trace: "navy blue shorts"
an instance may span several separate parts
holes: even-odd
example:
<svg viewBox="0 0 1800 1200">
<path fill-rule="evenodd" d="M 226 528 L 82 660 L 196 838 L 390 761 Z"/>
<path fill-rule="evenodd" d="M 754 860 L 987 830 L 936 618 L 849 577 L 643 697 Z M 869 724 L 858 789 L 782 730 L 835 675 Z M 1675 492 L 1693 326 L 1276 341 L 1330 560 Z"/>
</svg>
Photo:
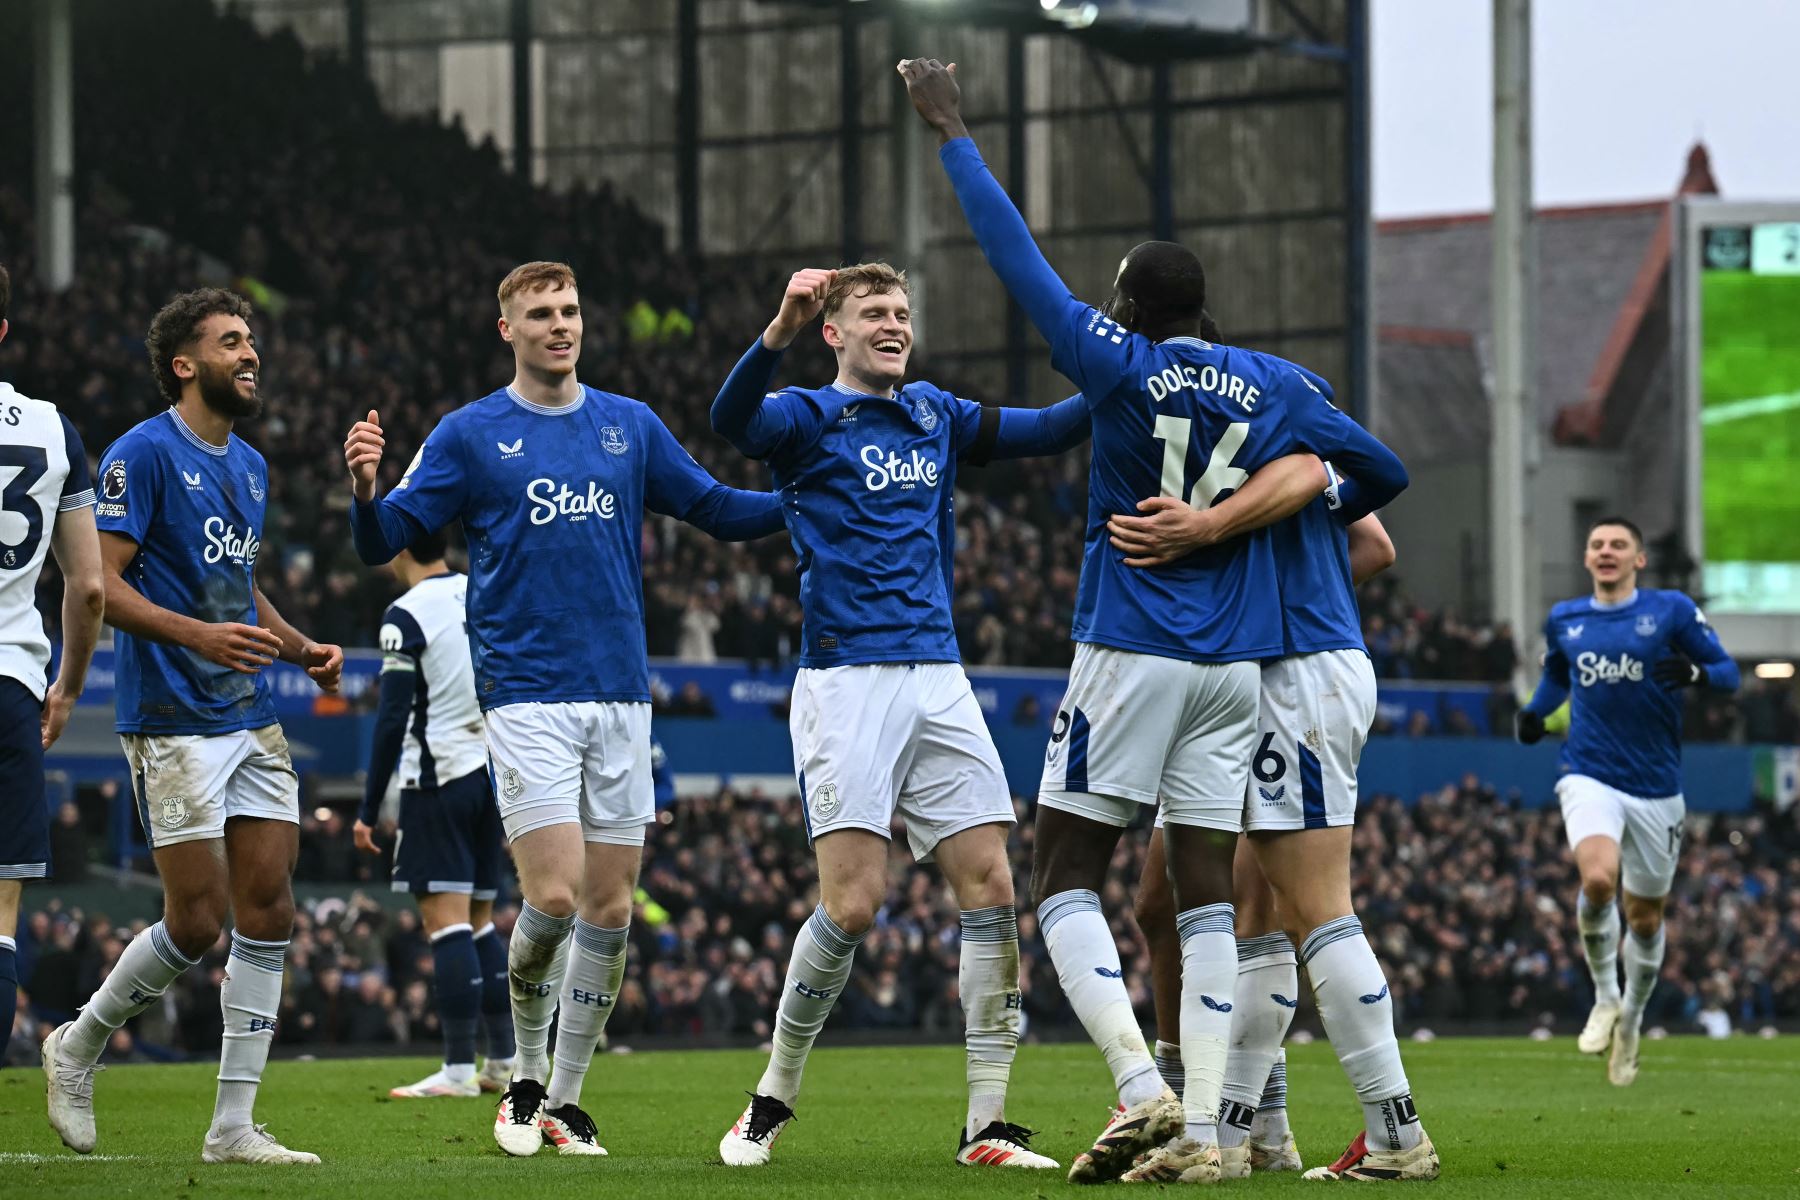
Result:
<svg viewBox="0 0 1800 1200">
<path fill-rule="evenodd" d="M 44 878 L 49 870 L 49 823 L 45 785 L 44 757 L 40 739 L 42 704 L 23 683 L 9 677 L 0 677 L 0 879 Z"/>
<path fill-rule="evenodd" d="M 462 893 L 480 901 L 496 898 L 501 878 L 503 830 L 488 771 L 486 767 L 432 789 L 401 789 L 399 830 L 392 871 L 392 890 L 415 894 Z"/>
</svg>

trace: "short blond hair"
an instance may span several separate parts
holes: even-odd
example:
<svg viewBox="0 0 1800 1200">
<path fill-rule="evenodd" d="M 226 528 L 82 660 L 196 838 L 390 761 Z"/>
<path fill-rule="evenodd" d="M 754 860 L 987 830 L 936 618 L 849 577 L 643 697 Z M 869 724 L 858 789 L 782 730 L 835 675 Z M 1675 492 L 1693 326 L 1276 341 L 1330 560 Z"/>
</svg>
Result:
<svg viewBox="0 0 1800 1200">
<path fill-rule="evenodd" d="M 838 269 L 824 300 L 823 315 L 828 320 L 850 299 L 870 295 L 885 295 L 895 291 L 909 296 L 909 288 L 905 273 L 884 262 L 867 262 Z"/>
<path fill-rule="evenodd" d="M 503 310 L 511 299 L 523 292 L 577 286 L 574 272 L 567 264 L 548 261 L 534 261 L 522 264 L 507 274 L 498 287 L 498 301 Z"/>
</svg>

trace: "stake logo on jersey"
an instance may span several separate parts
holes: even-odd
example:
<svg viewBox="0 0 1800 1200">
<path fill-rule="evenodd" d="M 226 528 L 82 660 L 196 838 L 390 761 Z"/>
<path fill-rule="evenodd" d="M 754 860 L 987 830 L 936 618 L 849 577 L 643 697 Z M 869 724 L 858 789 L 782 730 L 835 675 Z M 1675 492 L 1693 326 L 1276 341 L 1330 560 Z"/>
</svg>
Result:
<svg viewBox="0 0 1800 1200">
<path fill-rule="evenodd" d="M 648 701 L 650 697 L 643 628 L 640 536 L 645 510 L 700 521 L 730 492 L 702 470 L 647 407 L 635 400 L 585 387 L 577 401 L 557 409 L 535 405 L 505 387 L 446 415 L 421 448 L 401 486 L 383 500 L 425 530 L 463 520 L 471 565 L 467 586 L 468 631 L 478 698 L 484 710 L 520 702 Z M 510 780 L 498 781 L 506 797 Z"/>
<path fill-rule="evenodd" d="M 1604 606 L 1587 596 L 1554 605 L 1543 628 L 1546 644 L 1543 679 L 1526 709 L 1544 717 L 1569 697 L 1571 714 L 1568 739 L 1561 756 L 1562 772 L 1587 776 L 1634 797 L 1659 798 L 1681 793 L 1680 760 L 1681 692 L 1654 679 L 1655 664 L 1676 652 L 1703 666 L 1709 686 L 1727 688 L 1736 686 L 1738 670 L 1692 600 L 1678 592 L 1640 589 L 1620 605 Z"/>
<path fill-rule="evenodd" d="M 862 395 L 834 385 L 816 389 L 790 388 L 763 396 L 754 438 L 738 448 L 767 460 L 780 493 L 800 572 L 805 644 L 799 665 L 809 667 L 892 661 L 958 662 L 950 599 L 954 528 L 951 510 L 957 460 L 973 443 L 981 423 L 981 407 L 922 382 L 905 385 L 894 398 Z"/>
<path fill-rule="evenodd" d="M 92 505 L 95 498 L 84 449 L 71 423 L 51 404 L 23 396 L 0 381 L 0 675 L 16 679 L 40 700 L 44 697 L 50 646 L 35 600 L 36 585 L 50 547 L 58 513 Z"/>
<path fill-rule="evenodd" d="M 98 528 L 131 539 L 139 548 L 124 573 L 125 580 L 154 604 L 208 623 L 257 623 L 253 572 L 261 544 L 266 496 L 263 456 L 233 434 L 223 448 L 207 444 L 170 409 L 135 426 L 106 451 Z M 276 720 L 267 673 L 245 674 L 208 661 L 187 648 L 151 642 L 116 631 L 116 728 L 123 733 L 209 735 L 265 727 Z"/>
</svg>

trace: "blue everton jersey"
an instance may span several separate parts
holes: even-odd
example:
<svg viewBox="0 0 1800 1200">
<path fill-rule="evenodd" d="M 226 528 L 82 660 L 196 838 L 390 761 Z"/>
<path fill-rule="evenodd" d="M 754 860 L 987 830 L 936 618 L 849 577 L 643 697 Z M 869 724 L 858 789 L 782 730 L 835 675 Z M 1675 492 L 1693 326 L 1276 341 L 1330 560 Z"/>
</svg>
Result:
<svg viewBox="0 0 1800 1200">
<path fill-rule="evenodd" d="M 771 468 L 797 558 L 805 642 L 799 665 L 811 668 L 892 661 L 953 662 L 960 660 L 951 615 L 954 532 L 953 498 L 959 452 L 972 442 L 980 423 L 980 407 L 921 381 L 903 386 L 894 398 L 863 395 L 832 385 L 817 389 L 788 388 L 763 399 L 762 418 L 782 431 L 762 451 Z"/>
<path fill-rule="evenodd" d="M 1330 462 L 1325 464 L 1328 480 L 1327 491 L 1289 518 L 1270 528 L 1281 593 L 1284 628 L 1284 656 L 1344 649 L 1366 650 L 1349 558 L 1346 519 L 1355 515 L 1347 510 L 1339 493 L 1346 483 Z"/>
<path fill-rule="evenodd" d="M 469 546 L 468 625 L 477 699 L 483 709 L 521 702 L 650 701 L 642 599 L 640 542 L 645 510 L 682 518 L 722 537 L 757 537 L 781 528 L 777 499 L 718 485 L 687 453 L 648 407 L 635 400 L 584 386 L 580 399 L 561 407 L 539 406 L 506 387 L 447 415 L 429 437 L 399 486 L 378 504 L 356 504 L 352 516 L 359 551 L 369 561 L 383 561 L 419 533 L 463 520 Z M 394 512 L 407 519 L 389 532 Z"/>
<path fill-rule="evenodd" d="M 206 443 L 171 408 L 131 429 L 100 456 L 96 519 L 99 530 L 129 537 L 139 548 L 123 574 L 127 583 L 156 605 L 207 623 L 257 624 L 253 576 L 264 524 L 267 478 L 264 457 L 234 434 L 223 448 Z M 272 725 L 276 716 L 267 673 L 247 674 L 211 662 L 185 647 L 156 643 L 116 630 L 116 728 L 119 732 L 167 735 L 217 734 Z"/>
<path fill-rule="evenodd" d="M 1568 698 L 1571 705 L 1569 735 L 1559 762 L 1562 772 L 1587 776 L 1627 794 L 1645 798 L 1670 797 L 1682 791 L 1680 768 L 1681 692 L 1655 681 L 1650 674 L 1657 661 L 1678 652 L 1704 667 L 1706 686 L 1729 692 L 1738 685 L 1738 669 L 1693 601 L 1677 591 L 1640 589 L 1618 604 L 1605 606 L 1589 595 L 1554 605 L 1544 626 L 1546 649 L 1542 679 L 1526 710 L 1545 717 Z"/>
<path fill-rule="evenodd" d="M 1201 663 L 1279 657 L 1287 646 L 1273 535 L 1267 528 L 1153 569 L 1129 568 L 1109 542 L 1105 524 L 1112 513 L 1134 513 L 1139 500 L 1162 494 L 1205 508 L 1237 489 L 1255 469 L 1296 450 L 1312 451 L 1355 476 L 1376 508 L 1406 486 L 1406 470 L 1392 453 L 1332 405 L 1316 377 L 1275 356 L 1183 336 L 1153 342 L 1074 297 L 1038 251 L 1027 227 L 968 139 L 956 139 L 939 152 L 970 225 L 990 264 L 1050 345 L 1053 365 L 1080 388 L 1091 408 L 1093 447 L 1085 550 L 1073 632 L 1074 640 Z"/>
</svg>

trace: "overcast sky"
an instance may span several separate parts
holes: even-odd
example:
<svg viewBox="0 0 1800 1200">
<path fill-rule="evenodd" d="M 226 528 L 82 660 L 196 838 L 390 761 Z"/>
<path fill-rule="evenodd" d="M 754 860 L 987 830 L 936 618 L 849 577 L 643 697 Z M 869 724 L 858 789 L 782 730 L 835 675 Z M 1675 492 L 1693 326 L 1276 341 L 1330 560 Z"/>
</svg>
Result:
<svg viewBox="0 0 1800 1200">
<path fill-rule="evenodd" d="M 1540 206 L 1661 197 L 1670 194 L 1680 178 L 1687 150 L 1697 138 L 1707 144 L 1722 194 L 1732 199 L 1800 199 L 1800 0 L 1536 0 L 1533 5 L 1534 191 Z M 1491 0 L 1372 0 L 1374 209 L 1382 217 L 1485 210 L 1491 207 Z"/>
</svg>

